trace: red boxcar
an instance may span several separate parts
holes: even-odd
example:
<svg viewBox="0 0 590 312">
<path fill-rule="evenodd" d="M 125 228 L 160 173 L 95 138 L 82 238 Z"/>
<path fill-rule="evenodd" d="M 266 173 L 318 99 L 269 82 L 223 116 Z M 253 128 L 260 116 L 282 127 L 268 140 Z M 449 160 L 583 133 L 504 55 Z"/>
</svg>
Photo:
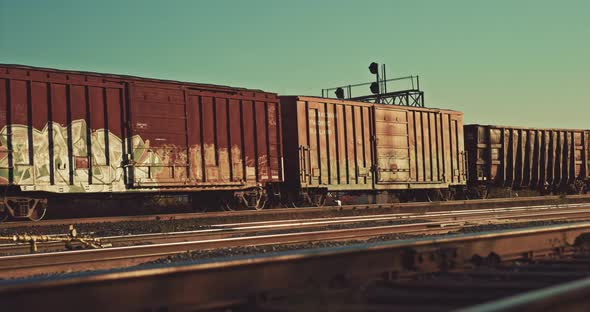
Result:
<svg viewBox="0 0 590 312">
<path fill-rule="evenodd" d="M 280 105 L 276 94 L 257 90 L 106 74 L 57 70 L 14 65 L 0 65 L 0 183 L 6 190 L 24 192 L 87 193 L 150 191 L 195 191 L 208 190 L 242 192 L 234 194 L 251 203 L 251 195 L 258 206 L 267 185 L 283 181 Z M 26 197 L 17 197 L 11 202 L 4 200 L 1 206 L 16 215 L 24 215 L 15 206 L 25 206 Z"/>
</svg>

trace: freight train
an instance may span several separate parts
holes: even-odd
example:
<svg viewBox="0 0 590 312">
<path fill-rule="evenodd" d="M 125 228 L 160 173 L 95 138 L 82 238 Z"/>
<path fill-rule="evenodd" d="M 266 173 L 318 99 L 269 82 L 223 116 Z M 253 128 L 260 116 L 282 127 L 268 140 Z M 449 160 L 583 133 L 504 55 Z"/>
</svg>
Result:
<svg viewBox="0 0 590 312">
<path fill-rule="evenodd" d="M 130 76 L 49 69 L 17 65 L 0 65 L 0 220 L 9 217 L 41 220 L 49 203 L 58 199 L 142 197 L 158 194 L 188 194 L 195 206 L 219 205 L 227 209 L 262 209 L 266 207 L 308 205 L 344 204 L 360 202 L 379 203 L 395 200 L 443 200 L 455 197 L 486 197 L 495 186 L 504 189 L 532 188 L 543 192 L 568 191 L 584 192 L 589 179 L 588 172 L 589 132 L 585 130 L 535 129 L 473 125 L 463 126 L 463 114 L 457 111 L 381 104 L 302 96 L 282 96 L 266 91 L 214 85 L 150 79 Z"/>
</svg>

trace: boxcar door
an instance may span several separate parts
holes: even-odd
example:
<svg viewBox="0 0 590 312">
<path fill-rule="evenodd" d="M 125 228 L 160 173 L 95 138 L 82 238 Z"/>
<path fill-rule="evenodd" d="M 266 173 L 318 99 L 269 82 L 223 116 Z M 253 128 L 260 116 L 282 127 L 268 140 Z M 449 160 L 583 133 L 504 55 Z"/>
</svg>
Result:
<svg viewBox="0 0 590 312">
<path fill-rule="evenodd" d="M 410 146 L 408 132 L 408 112 L 403 110 L 375 107 L 375 124 L 374 126 L 376 158 L 375 177 L 377 184 L 384 184 L 398 182 L 407 182 L 410 178 Z"/>
<path fill-rule="evenodd" d="M 135 187 L 150 187 L 164 185 L 185 184 L 187 180 L 188 168 L 185 93 L 184 89 L 181 85 L 144 82 L 136 82 L 131 84 L 131 101 L 130 105 L 131 117 L 131 143 L 133 163 L 132 180 Z"/>
</svg>

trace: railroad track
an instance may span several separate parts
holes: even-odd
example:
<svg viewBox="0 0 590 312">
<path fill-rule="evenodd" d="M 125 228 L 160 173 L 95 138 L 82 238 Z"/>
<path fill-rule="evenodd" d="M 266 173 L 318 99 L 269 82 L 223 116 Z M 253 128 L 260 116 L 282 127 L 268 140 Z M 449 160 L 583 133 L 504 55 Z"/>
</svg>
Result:
<svg viewBox="0 0 590 312">
<path fill-rule="evenodd" d="M 63 311 L 78 310 L 188 310 L 211 309 L 302 310 L 345 308 L 349 310 L 391 310 L 397 308 L 412 308 L 416 311 L 428 310 L 443 311 L 467 306 L 506 295 L 497 289 L 509 289 L 515 293 L 587 276 L 587 270 L 579 271 L 590 259 L 578 256 L 588 254 L 590 222 L 478 233 L 474 233 L 351 245 L 342 247 L 292 251 L 252 256 L 199 261 L 177 265 L 159 266 L 14 281 L 0 281 L 0 299 L 3 309 L 14 310 L 58 309 Z M 571 270 L 551 270 L 547 265 L 557 258 L 562 266 L 569 261 Z M 433 295 L 433 301 L 426 300 L 435 288 L 447 292 L 447 297 Z M 470 277 L 462 283 L 456 279 L 458 275 Z M 432 278 L 428 280 L 422 277 L 444 277 L 446 273 L 449 279 Z M 478 283 L 476 277 L 487 277 L 481 280 L 491 283 Z M 529 284 L 523 284 L 523 278 L 528 278 Z M 493 276 L 511 277 L 503 280 Z"/>
<path fill-rule="evenodd" d="M 590 220 L 590 210 L 579 204 L 560 208 L 543 206 L 520 208 L 507 208 L 467 211 L 439 212 L 424 214 L 401 214 L 355 217 L 344 217 L 337 219 L 325 219 L 258 222 L 243 224 L 221 224 L 206 230 L 155 234 L 135 235 L 101 238 L 101 241 L 109 242 L 114 248 L 60 252 L 50 252 L 42 254 L 20 255 L 0 257 L 0 276 L 13 277 L 89 269 L 101 269 L 133 265 L 192 250 L 203 250 L 249 246 L 283 245 L 325 241 L 360 241 L 375 237 L 397 234 L 402 235 L 427 235 L 442 234 L 468 227 L 505 221 L 510 223 L 553 220 Z M 25 245 L 5 245 L 0 247 L 3 252 L 25 252 L 29 248 Z M 418 221 L 413 223 L 386 225 L 382 223 L 366 224 L 372 222 L 412 220 Z M 59 248 L 59 243 L 50 243 L 37 246 L 45 250 Z M 354 225 L 356 222 L 361 225 L 347 228 L 331 229 L 326 225 Z"/>
<path fill-rule="evenodd" d="M 71 224 L 109 223 L 140 221 L 179 220 L 193 219 L 202 220 L 229 219 L 234 218 L 239 221 L 283 218 L 296 216 L 308 218 L 314 215 L 325 213 L 336 213 L 357 212 L 369 213 L 382 211 L 403 213 L 445 211 L 463 209 L 500 208 L 514 206 L 549 205 L 558 205 L 580 203 L 590 203 L 590 195 L 547 196 L 505 198 L 474 200 L 461 200 L 430 202 L 397 203 L 381 204 L 367 204 L 336 206 L 270 209 L 259 211 L 246 210 L 242 211 L 168 214 L 125 216 L 80 218 L 45 220 L 36 222 L 26 221 L 15 221 L 1 222 L 0 227 L 5 229 L 19 227 Z"/>
<path fill-rule="evenodd" d="M 321 227 L 348 226 L 361 225 L 373 222 L 377 225 L 389 222 L 414 222 L 410 224 L 398 224 L 393 226 L 398 228 L 401 234 L 405 231 L 424 230 L 430 227 L 446 227 L 450 225 L 461 226 L 502 221 L 516 222 L 521 221 L 568 220 L 581 220 L 590 219 L 590 211 L 585 204 L 571 204 L 566 206 L 558 207 L 549 205 L 488 209 L 478 209 L 463 211 L 452 211 L 442 212 L 389 214 L 327 218 L 316 218 L 304 220 L 295 219 L 238 223 L 217 224 L 208 229 L 191 231 L 99 237 L 99 241 L 106 242 L 115 247 L 144 244 L 174 243 L 195 240 L 221 239 L 277 231 L 311 229 Z M 0 244 L 0 254 L 21 254 L 30 253 L 30 243 L 6 244 Z M 64 250 L 65 242 L 38 242 L 35 246 L 37 252 Z M 74 243 L 71 247 L 78 247 L 82 245 Z M 48 235 L 52 237 L 61 237 L 61 235 Z"/>
</svg>

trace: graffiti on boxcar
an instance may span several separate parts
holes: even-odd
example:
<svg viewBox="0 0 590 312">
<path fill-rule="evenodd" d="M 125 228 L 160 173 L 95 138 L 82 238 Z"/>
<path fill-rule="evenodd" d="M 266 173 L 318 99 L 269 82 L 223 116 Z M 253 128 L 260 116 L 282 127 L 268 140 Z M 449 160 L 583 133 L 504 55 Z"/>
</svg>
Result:
<svg viewBox="0 0 590 312">
<path fill-rule="evenodd" d="M 60 192 L 83 192 L 120 191 L 125 190 L 125 183 L 123 179 L 123 153 L 124 147 L 122 139 L 110 132 L 100 129 L 89 131 L 85 120 L 76 120 L 71 123 L 72 158 L 75 160 L 70 164 L 68 154 L 68 128 L 57 123 L 47 124 L 41 130 L 18 124 L 10 124 L 12 146 L 13 184 L 26 186 L 31 185 L 36 190 Z M 162 164 L 164 158 L 157 153 L 148 153 L 149 141 L 144 141 L 138 136 L 134 136 L 131 140 L 133 148 L 134 158 L 139 165 L 155 165 Z M 6 125 L 0 132 L 0 184 L 9 184 L 9 175 L 8 129 Z M 87 134 L 90 133 L 90 154 L 89 156 Z M 51 185 L 51 166 L 52 162 L 54 181 Z M 108 134 L 108 156 L 105 149 Z M 92 183 L 89 183 L 89 170 L 91 170 Z M 32 160 L 29 144 L 32 141 Z M 90 156 L 91 164 L 84 160 Z M 50 143 L 54 147 L 50 154 Z M 73 181 L 70 185 L 70 171 Z M 51 132 L 53 140 L 48 140 Z M 29 140 L 29 128 L 31 133 L 31 140 Z"/>
<path fill-rule="evenodd" d="M 197 182 L 242 182 L 246 180 L 256 180 L 255 169 L 255 159 L 243 155 L 241 149 L 238 145 L 232 145 L 230 150 L 211 144 L 204 144 L 204 153 L 202 152 L 201 145 L 194 145 L 190 147 L 191 175 L 190 176 L 195 178 Z M 244 179 L 244 174 L 243 157 L 245 157 L 245 168 L 246 176 Z M 203 157 L 205 165 L 203 167 Z M 203 170 L 205 175 L 203 177 Z"/>
<path fill-rule="evenodd" d="M 121 138 L 103 129 L 94 129 L 90 132 L 85 120 L 76 120 L 71 123 L 71 164 L 69 159 L 68 128 L 59 124 L 46 125 L 43 129 L 30 129 L 24 125 L 14 124 L 10 125 L 12 136 L 13 184 L 22 186 L 24 190 L 59 192 L 114 192 L 128 190 L 124 180 L 125 146 Z M 211 144 L 204 144 L 204 154 L 200 145 L 190 146 L 188 156 L 185 148 L 169 144 L 152 145 L 149 139 L 142 139 L 138 134 L 129 139 L 132 149 L 134 181 L 141 184 L 150 185 L 173 182 L 205 182 L 209 183 L 257 181 L 256 172 L 261 179 L 269 178 L 267 155 L 260 155 L 256 158 L 244 156 L 239 145 L 233 145 L 230 150 Z M 8 127 L 4 127 L 0 132 L 0 185 L 9 183 Z M 278 172 L 272 172 L 273 176 L 278 176 Z M 50 154 L 50 144 L 54 147 Z M 29 146 L 32 141 L 32 154 Z M 48 139 L 52 133 L 52 140 Z M 53 184 L 51 177 L 53 171 Z"/>
</svg>

